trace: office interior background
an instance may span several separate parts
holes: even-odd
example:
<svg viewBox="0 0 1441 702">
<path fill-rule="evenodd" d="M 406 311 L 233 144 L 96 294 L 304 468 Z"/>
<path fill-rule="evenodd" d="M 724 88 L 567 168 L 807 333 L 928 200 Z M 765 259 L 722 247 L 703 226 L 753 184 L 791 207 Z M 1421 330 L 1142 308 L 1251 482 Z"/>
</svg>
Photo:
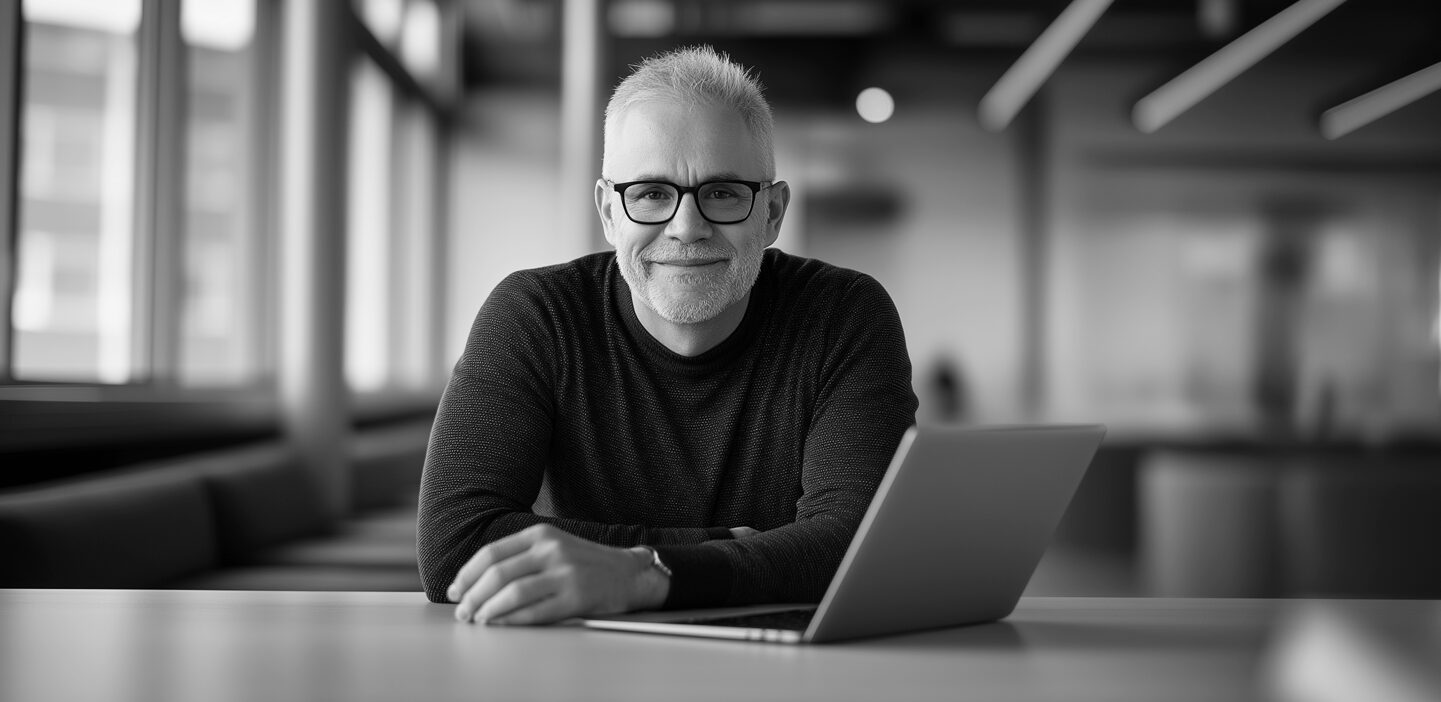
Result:
<svg viewBox="0 0 1441 702">
<path fill-rule="evenodd" d="M 870 273 L 893 295 L 905 326 L 924 423 L 1105 422 L 1110 433 L 1029 589 L 1034 595 L 1441 596 L 1441 526 L 1441 202 L 1441 4 L 1417 0 L 454 0 L 18 0 L 0 11 L 0 535 L 21 555 L 0 568 L 0 586 L 252 587 L 282 589 L 416 589 L 413 510 L 429 420 L 476 310 L 503 275 L 604 249 L 592 201 L 604 100 L 630 65 L 663 48 L 708 42 L 759 73 L 777 115 L 778 174 L 795 192 L 778 247 Z"/>
</svg>

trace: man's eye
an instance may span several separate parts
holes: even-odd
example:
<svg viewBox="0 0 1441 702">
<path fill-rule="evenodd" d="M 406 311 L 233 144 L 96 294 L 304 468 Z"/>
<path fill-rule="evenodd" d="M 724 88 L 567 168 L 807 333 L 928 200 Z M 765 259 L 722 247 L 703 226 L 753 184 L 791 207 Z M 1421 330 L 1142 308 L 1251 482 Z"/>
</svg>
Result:
<svg viewBox="0 0 1441 702">
<path fill-rule="evenodd" d="M 706 196 L 708 199 L 722 201 L 740 198 L 739 194 L 733 190 L 726 188 L 715 188 L 708 192 Z"/>
<path fill-rule="evenodd" d="M 671 195 L 667 190 L 661 189 L 654 188 L 637 191 L 633 196 L 638 200 L 661 201 L 670 199 Z"/>
</svg>

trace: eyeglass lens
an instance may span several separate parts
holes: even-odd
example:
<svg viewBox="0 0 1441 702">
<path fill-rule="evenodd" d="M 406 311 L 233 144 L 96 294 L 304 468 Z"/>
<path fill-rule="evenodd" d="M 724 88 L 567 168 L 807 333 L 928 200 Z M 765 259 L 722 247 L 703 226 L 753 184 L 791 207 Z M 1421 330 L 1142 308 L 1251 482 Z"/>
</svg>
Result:
<svg viewBox="0 0 1441 702">
<path fill-rule="evenodd" d="M 696 197 L 700 211 L 705 218 L 716 223 L 734 223 L 744 220 L 750 215 L 755 194 L 749 187 L 740 183 L 716 182 L 700 184 Z M 665 222 L 673 217 L 679 206 L 680 194 L 676 188 L 668 183 L 639 183 L 626 188 L 622 196 L 628 216 L 638 223 L 645 224 Z"/>
</svg>

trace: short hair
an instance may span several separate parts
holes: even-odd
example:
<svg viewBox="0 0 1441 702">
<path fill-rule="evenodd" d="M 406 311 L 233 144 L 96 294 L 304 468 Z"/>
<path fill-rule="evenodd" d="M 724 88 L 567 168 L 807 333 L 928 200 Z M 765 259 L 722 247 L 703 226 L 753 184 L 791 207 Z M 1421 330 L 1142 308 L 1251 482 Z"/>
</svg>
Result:
<svg viewBox="0 0 1441 702">
<path fill-rule="evenodd" d="M 681 104 L 707 104 L 731 108 L 737 112 L 761 149 L 766 178 L 775 178 L 775 165 L 773 141 L 774 121 L 771 109 L 763 94 L 763 86 L 750 70 L 732 61 L 728 55 L 708 45 L 697 45 L 654 55 L 633 66 L 633 72 L 619 83 L 605 108 L 603 168 L 614 128 L 623 113 L 636 104 L 653 101 L 669 101 Z"/>
</svg>

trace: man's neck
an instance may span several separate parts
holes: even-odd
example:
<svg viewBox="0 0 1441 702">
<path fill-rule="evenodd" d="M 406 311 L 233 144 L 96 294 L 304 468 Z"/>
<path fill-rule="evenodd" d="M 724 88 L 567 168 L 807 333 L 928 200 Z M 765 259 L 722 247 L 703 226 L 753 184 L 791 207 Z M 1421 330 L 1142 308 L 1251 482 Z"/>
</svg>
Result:
<svg viewBox="0 0 1441 702">
<path fill-rule="evenodd" d="M 646 331 L 669 350 L 682 356 L 694 357 L 713 349 L 730 336 L 739 326 L 748 307 L 750 292 L 745 297 L 729 306 L 714 318 L 693 324 L 677 324 L 661 317 L 637 297 L 632 297 L 632 303 L 637 318 Z"/>
</svg>

